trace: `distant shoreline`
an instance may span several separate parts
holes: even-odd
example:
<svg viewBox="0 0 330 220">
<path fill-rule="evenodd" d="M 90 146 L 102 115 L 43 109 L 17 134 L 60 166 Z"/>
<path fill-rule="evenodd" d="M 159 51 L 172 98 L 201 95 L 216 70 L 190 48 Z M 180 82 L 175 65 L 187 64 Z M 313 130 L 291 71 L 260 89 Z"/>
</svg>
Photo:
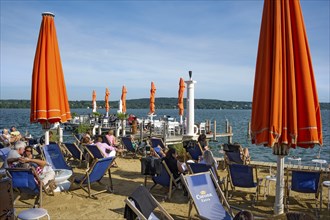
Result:
<svg viewBox="0 0 330 220">
<path fill-rule="evenodd" d="M 220 109 L 243 110 L 249 110 L 252 106 L 252 102 L 240 101 L 227 101 L 212 99 L 195 99 L 195 109 Z M 0 109 L 19 108 L 30 108 L 30 100 L 9 99 L 5 100 L 1 99 L 0 102 Z M 177 98 L 156 98 L 155 100 L 156 108 L 161 109 L 177 109 Z M 139 99 L 131 99 L 126 101 L 126 104 L 129 109 L 145 109 L 149 108 L 149 98 L 143 98 Z M 92 100 L 81 100 L 79 101 L 69 101 L 70 108 L 77 109 L 81 109 L 92 108 Z M 321 110 L 330 110 L 330 103 L 324 103 L 320 102 Z M 111 108 L 118 108 L 119 100 L 117 101 L 110 101 L 109 103 Z M 99 107 L 104 108 L 104 100 L 100 100 L 96 102 Z M 186 102 L 184 99 L 184 105 Z"/>
</svg>

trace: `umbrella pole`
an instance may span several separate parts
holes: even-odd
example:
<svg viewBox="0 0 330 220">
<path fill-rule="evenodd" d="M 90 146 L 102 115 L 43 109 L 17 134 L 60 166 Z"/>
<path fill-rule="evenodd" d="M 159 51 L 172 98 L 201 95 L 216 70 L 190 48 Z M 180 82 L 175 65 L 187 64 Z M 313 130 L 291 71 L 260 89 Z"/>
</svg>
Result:
<svg viewBox="0 0 330 220">
<path fill-rule="evenodd" d="M 276 192 L 274 208 L 274 214 L 277 215 L 282 214 L 284 211 L 283 199 L 284 195 L 284 156 L 280 155 L 278 155 L 277 158 L 277 167 L 276 186 Z"/>
<path fill-rule="evenodd" d="M 49 130 L 47 130 L 49 129 L 45 130 L 45 145 L 49 145 Z"/>
</svg>

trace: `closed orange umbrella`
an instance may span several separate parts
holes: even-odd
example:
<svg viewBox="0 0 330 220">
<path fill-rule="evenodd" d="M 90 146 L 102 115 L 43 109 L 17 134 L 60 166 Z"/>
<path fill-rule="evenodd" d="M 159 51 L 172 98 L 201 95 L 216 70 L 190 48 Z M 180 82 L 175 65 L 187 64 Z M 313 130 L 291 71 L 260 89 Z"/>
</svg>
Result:
<svg viewBox="0 0 330 220">
<path fill-rule="evenodd" d="M 155 113 L 155 100 L 156 86 L 155 88 L 154 82 L 151 82 L 150 97 L 150 110 L 149 114 L 151 114 L 151 115 Z"/>
<path fill-rule="evenodd" d="M 122 100 L 122 112 L 125 113 L 126 113 L 126 98 L 127 90 L 125 86 L 123 86 L 122 89 L 121 102 Z"/>
<path fill-rule="evenodd" d="M 71 119 L 71 115 L 67 95 L 64 77 L 61 62 L 54 21 L 54 15 L 50 13 L 42 13 L 42 20 L 34 62 L 32 77 L 31 105 L 30 122 L 33 123 L 42 123 L 44 128 L 49 127 L 49 123 L 54 123 L 59 122 L 63 123 Z"/>
<path fill-rule="evenodd" d="M 273 154 L 278 155 L 276 198 L 274 210 L 276 215 L 283 213 L 283 167 L 284 161 L 283 156 L 287 155 L 290 148 L 300 147 L 307 148 L 313 147 L 316 143 L 322 145 L 322 130 L 320 109 L 306 32 L 299 0 L 265 0 L 260 34 L 253 95 L 251 126 L 252 134 L 252 143 L 267 146 L 273 148 Z"/>
<path fill-rule="evenodd" d="M 105 97 L 105 107 L 107 116 L 108 116 L 109 108 L 110 110 L 109 100 L 110 92 L 108 88 L 106 88 Z"/>
<path fill-rule="evenodd" d="M 96 107 L 97 109 L 96 102 L 96 92 L 97 91 L 93 90 L 92 95 L 92 106 L 93 112 L 96 112 Z"/>
<path fill-rule="evenodd" d="M 184 105 L 183 100 L 185 85 L 183 78 L 180 78 L 179 84 L 178 97 L 178 105 L 180 118 L 180 122 L 182 121 L 182 117 L 184 112 Z"/>
</svg>

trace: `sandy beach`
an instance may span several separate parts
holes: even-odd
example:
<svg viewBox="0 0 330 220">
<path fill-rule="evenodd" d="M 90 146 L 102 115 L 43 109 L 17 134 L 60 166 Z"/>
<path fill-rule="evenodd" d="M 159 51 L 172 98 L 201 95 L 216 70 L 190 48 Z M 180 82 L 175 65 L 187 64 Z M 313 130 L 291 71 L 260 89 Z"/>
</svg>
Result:
<svg viewBox="0 0 330 220">
<path fill-rule="evenodd" d="M 86 193 L 75 185 L 71 186 L 70 192 L 64 192 L 56 193 L 55 196 L 48 196 L 44 194 L 43 199 L 43 208 L 47 209 L 51 219 L 124 219 L 123 215 L 125 206 L 124 199 L 132 193 L 137 186 L 144 183 L 144 176 L 140 174 L 141 170 L 140 159 L 135 159 L 117 158 L 118 168 L 111 168 L 114 191 L 113 193 L 104 193 L 97 195 L 97 199 L 86 198 Z M 255 206 L 252 207 L 251 197 L 252 193 L 245 193 L 247 189 L 242 189 L 242 192 L 234 193 L 229 200 L 230 205 L 251 211 L 254 215 L 264 217 L 264 219 L 275 219 L 272 208 L 274 203 L 275 185 L 272 181 L 270 185 L 270 195 L 266 199 L 263 197 L 264 187 L 261 188 L 261 194 Z M 176 219 L 187 219 L 188 211 L 188 198 L 183 195 L 183 190 L 176 190 L 173 195 L 170 201 L 165 199 L 161 196 L 154 196 L 170 214 Z M 292 196 L 290 202 L 290 211 L 299 211 L 311 214 L 315 217 L 315 205 L 314 196 L 310 195 L 292 192 Z M 330 215 L 330 211 L 326 209 L 328 198 L 328 192 L 325 187 L 323 190 L 323 198 L 322 211 L 320 215 L 320 219 L 329 219 Z M 152 190 L 152 194 L 160 194 L 165 196 L 167 190 L 159 186 Z M 84 169 L 74 168 L 74 176 L 82 175 Z M 265 177 L 269 172 L 260 170 L 257 177 Z M 227 176 L 227 170 L 218 170 L 220 177 Z M 100 189 L 100 185 L 96 184 L 91 187 L 95 190 Z M 150 177 L 147 186 L 150 188 L 152 184 Z M 18 208 L 16 210 L 17 214 L 24 209 Z M 108 178 L 103 178 L 102 182 L 107 183 Z M 22 204 L 20 200 L 15 204 Z M 28 202 L 34 201 L 31 199 L 27 199 Z M 284 218 L 276 218 L 279 219 L 286 219 Z M 329 180 L 328 176 L 325 177 Z"/>
</svg>

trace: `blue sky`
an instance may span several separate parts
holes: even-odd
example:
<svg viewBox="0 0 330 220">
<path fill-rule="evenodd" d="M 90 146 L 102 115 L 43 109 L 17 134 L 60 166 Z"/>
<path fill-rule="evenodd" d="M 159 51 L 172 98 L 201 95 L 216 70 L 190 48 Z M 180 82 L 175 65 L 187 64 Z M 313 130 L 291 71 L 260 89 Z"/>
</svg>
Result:
<svg viewBox="0 0 330 220">
<path fill-rule="evenodd" d="M 62 63 L 69 100 L 91 100 L 93 88 L 97 91 L 97 100 L 103 100 L 106 86 L 110 89 L 110 101 L 119 100 L 122 86 L 126 85 L 128 91 L 126 99 L 145 98 L 149 97 L 150 84 L 153 80 L 157 88 L 156 97 L 177 97 L 179 78 L 188 79 L 188 70 L 193 71 L 193 79 L 197 81 L 195 88 L 195 97 L 225 100 L 252 101 L 255 66 L 263 4 L 262 0 L 250 1 L 93 1 L 11 1 L 1 0 L 1 66 L 0 95 L 1 99 L 30 99 L 33 61 L 43 12 L 50 11 L 54 13 Z M 320 102 L 330 102 L 329 43 L 329 0 L 301 0 L 302 7 L 313 64 Z"/>
</svg>

